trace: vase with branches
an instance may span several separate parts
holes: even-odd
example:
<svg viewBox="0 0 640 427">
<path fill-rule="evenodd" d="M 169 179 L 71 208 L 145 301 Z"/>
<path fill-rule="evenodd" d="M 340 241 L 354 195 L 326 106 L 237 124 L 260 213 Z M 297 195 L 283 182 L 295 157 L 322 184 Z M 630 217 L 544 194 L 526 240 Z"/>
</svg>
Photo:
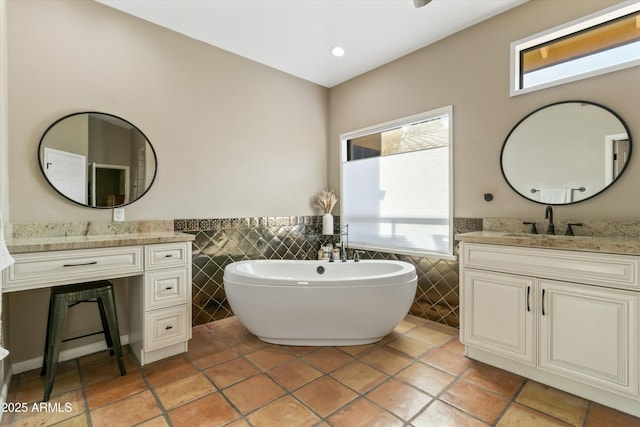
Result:
<svg viewBox="0 0 640 427">
<path fill-rule="evenodd" d="M 333 217 L 331 212 L 338 200 L 332 190 L 328 190 L 324 189 L 321 193 L 317 194 L 315 198 L 316 202 L 316 206 L 322 209 L 324 213 L 323 218 L 323 229 L 322 234 L 327 235 L 333 235 Z"/>
</svg>

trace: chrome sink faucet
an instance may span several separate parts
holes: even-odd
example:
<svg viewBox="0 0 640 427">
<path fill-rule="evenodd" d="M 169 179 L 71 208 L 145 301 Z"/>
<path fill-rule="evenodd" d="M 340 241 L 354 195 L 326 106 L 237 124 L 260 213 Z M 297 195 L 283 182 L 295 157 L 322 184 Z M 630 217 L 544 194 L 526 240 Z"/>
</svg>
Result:
<svg viewBox="0 0 640 427">
<path fill-rule="evenodd" d="M 547 234 L 555 235 L 555 226 L 553 223 L 553 211 L 551 206 L 547 206 L 545 210 L 545 219 L 548 219 L 549 221 L 548 223 Z"/>
</svg>

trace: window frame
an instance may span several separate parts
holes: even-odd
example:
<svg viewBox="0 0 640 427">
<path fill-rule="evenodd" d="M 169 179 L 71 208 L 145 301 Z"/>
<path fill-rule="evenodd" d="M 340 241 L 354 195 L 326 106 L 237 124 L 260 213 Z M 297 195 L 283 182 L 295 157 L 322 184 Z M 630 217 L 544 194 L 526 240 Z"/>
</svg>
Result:
<svg viewBox="0 0 640 427">
<path fill-rule="evenodd" d="M 564 38 L 573 34 L 579 33 L 612 21 L 624 16 L 640 11 L 640 3 L 636 0 L 629 0 L 624 2 L 536 34 L 510 43 L 510 97 L 532 92 L 616 71 L 640 65 L 640 59 L 600 68 L 596 70 L 586 72 L 520 89 L 522 76 L 521 71 L 521 58 L 523 52 L 534 47 Z"/>
<path fill-rule="evenodd" d="M 446 114 L 449 122 L 449 141 L 447 146 L 448 162 L 448 235 L 449 239 L 447 253 L 442 252 L 411 250 L 399 250 L 395 248 L 383 247 L 372 245 L 361 245 L 349 243 L 349 248 L 413 256 L 436 258 L 455 261 L 457 257 L 454 253 L 454 221 L 453 217 L 454 207 L 453 189 L 454 183 L 453 138 L 453 130 L 454 122 L 452 105 L 443 107 L 360 129 L 342 134 L 340 136 L 340 181 L 341 197 L 345 197 L 346 193 L 342 170 L 343 163 L 348 162 L 348 155 L 347 142 L 352 139 L 401 127 L 416 124 Z M 340 203 L 341 224 L 344 217 L 344 203 Z M 408 152 L 393 155 L 409 154 Z"/>
</svg>

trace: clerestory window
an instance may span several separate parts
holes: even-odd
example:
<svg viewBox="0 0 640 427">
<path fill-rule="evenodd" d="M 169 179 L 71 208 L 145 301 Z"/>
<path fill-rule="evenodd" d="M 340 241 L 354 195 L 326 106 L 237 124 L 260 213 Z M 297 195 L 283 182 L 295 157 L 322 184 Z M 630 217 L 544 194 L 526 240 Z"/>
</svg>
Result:
<svg viewBox="0 0 640 427">
<path fill-rule="evenodd" d="M 511 44 L 511 96 L 517 95 L 618 70 L 634 66 L 640 65 L 640 1 L 632 0 L 566 24 L 515 42 Z"/>
</svg>

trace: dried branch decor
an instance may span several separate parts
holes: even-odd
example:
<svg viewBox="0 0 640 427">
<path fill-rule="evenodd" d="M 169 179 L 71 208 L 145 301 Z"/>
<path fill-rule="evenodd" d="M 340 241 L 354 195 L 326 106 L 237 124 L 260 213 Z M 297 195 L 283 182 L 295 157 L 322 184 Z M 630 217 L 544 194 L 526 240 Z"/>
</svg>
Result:
<svg viewBox="0 0 640 427">
<path fill-rule="evenodd" d="M 321 193 L 317 194 L 315 199 L 316 201 L 316 206 L 322 209 L 326 213 L 330 213 L 333 208 L 337 202 L 337 198 L 334 194 L 332 190 L 323 190 Z"/>
</svg>

